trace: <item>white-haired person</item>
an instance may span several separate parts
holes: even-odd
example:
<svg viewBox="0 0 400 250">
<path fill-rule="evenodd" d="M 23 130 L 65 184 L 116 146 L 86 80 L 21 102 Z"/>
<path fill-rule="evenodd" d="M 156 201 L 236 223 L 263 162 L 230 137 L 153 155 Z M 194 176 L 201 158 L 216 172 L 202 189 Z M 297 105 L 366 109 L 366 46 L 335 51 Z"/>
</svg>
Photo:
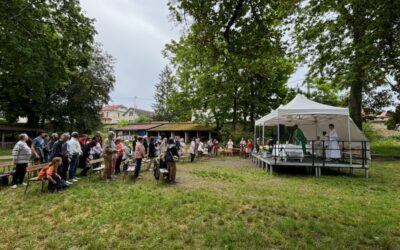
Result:
<svg viewBox="0 0 400 250">
<path fill-rule="evenodd" d="M 19 140 L 15 145 L 12 152 L 13 160 L 13 162 L 15 166 L 15 172 L 13 176 L 12 184 L 12 188 L 17 188 L 18 183 L 19 184 L 24 184 L 24 180 L 26 172 L 26 169 L 31 158 L 32 154 L 31 148 L 27 145 L 26 141 L 29 139 L 28 135 L 24 133 L 19 135 Z"/>
<path fill-rule="evenodd" d="M 104 174 L 103 176 L 104 180 L 111 180 L 112 170 L 112 163 L 114 154 L 118 152 L 114 141 L 115 139 L 115 132 L 109 130 L 107 139 L 104 141 L 103 146 L 104 151 L 103 152 L 103 156 L 105 165 Z"/>
<path fill-rule="evenodd" d="M 71 136 L 71 138 L 68 142 L 68 150 L 70 158 L 70 163 L 68 176 L 70 181 L 74 182 L 78 181 L 79 178 L 76 177 L 76 173 L 79 162 L 79 157 L 83 154 L 81 146 L 79 142 L 79 135 L 77 132 L 73 132 Z"/>
</svg>

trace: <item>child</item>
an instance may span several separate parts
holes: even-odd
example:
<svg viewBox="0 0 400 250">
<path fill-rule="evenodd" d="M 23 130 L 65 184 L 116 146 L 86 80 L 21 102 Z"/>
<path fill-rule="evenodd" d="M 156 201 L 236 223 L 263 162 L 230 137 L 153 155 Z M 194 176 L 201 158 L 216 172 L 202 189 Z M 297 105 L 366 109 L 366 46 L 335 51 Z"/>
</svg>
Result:
<svg viewBox="0 0 400 250">
<path fill-rule="evenodd" d="M 58 174 L 57 172 L 58 168 L 61 164 L 62 160 L 60 157 L 55 157 L 47 168 L 43 168 L 39 173 L 39 174 L 38 178 L 42 180 L 47 178 L 48 182 L 48 188 L 50 192 L 57 192 L 68 187 L 66 183 L 61 178 Z"/>
</svg>

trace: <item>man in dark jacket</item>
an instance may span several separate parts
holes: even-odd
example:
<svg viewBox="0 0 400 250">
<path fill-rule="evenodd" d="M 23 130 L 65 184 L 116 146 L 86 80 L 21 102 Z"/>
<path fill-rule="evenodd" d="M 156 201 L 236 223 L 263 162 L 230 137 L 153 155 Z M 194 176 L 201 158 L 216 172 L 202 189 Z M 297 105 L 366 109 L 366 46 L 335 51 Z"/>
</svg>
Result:
<svg viewBox="0 0 400 250">
<path fill-rule="evenodd" d="M 58 174 L 61 176 L 62 180 L 66 181 L 69 185 L 73 183 L 67 181 L 67 171 L 68 173 L 69 163 L 70 163 L 68 150 L 67 143 L 69 139 L 69 135 L 65 133 L 61 136 L 59 140 L 54 143 L 52 150 L 51 156 L 51 160 L 55 157 L 61 157 L 62 159 L 62 164 L 58 169 Z"/>
<path fill-rule="evenodd" d="M 154 161 L 156 156 L 155 151 L 155 147 L 154 138 L 152 137 L 150 137 L 150 140 L 148 152 L 148 156 L 150 160 L 150 165 L 149 167 L 151 170 L 154 165 Z"/>
<path fill-rule="evenodd" d="M 175 158 L 179 159 L 179 155 L 174 141 L 173 139 L 169 139 L 168 144 L 167 151 L 165 156 L 165 160 L 167 164 L 168 174 L 168 179 L 170 183 L 175 183 L 176 171 L 176 163 L 174 158 Z"/>
</svg>

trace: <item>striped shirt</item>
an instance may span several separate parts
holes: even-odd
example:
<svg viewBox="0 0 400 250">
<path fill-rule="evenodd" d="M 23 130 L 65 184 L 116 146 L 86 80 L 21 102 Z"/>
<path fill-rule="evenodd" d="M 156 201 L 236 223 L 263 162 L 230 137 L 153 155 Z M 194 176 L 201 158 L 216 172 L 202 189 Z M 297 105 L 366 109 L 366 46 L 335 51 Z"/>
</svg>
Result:
<svg viewBox="0 0 400 250">
<path fill-rule="evenodd" d="M 18 141 L 15 145 L 12 152 L 13 160 L 15 160 L 17 164 L 28 163 L 29 163 L 32 153 L 31 149 L 29 147 L 26 142 L 22 141 Z"/>
</svg>

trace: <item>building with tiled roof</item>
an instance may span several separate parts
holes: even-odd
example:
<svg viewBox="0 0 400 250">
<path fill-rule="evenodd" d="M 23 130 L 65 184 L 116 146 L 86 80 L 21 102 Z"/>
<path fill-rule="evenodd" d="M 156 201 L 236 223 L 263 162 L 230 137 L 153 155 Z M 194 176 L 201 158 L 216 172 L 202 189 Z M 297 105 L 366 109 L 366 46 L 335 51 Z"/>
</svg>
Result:
<svg viewBox="0 0 400 250">
<path fill-rule="evenodd" d="M 118 123 L 119 121 L 124 120 L 131 122 L 135 121 L 138 117 L 143 116 L 148 117 L 150 118 L 154 116 L 154 113 L 149 111 L 144 110 L 135 108 L 127 108 L 126 106 L 122 105 L 107 105 L 102 108 L 102 109 L 100 113 L 102 119 L 102 123 L 105 125 L 114 125 Z"/>
<path fill-rule="evenodd" d="M 129 125 L 116 129 L 118 135 L 126 139 L 132 140 L 135 135 L 140 136 L 166 137 L 173 137 L 178 136 L 185 139 L 188 142 L 193 137 L 210 138 L 215 136 L 215 128 L 195 123 L 189 122 L 154 122 L 150 123 L 133 124 Z"/>
</svg>

